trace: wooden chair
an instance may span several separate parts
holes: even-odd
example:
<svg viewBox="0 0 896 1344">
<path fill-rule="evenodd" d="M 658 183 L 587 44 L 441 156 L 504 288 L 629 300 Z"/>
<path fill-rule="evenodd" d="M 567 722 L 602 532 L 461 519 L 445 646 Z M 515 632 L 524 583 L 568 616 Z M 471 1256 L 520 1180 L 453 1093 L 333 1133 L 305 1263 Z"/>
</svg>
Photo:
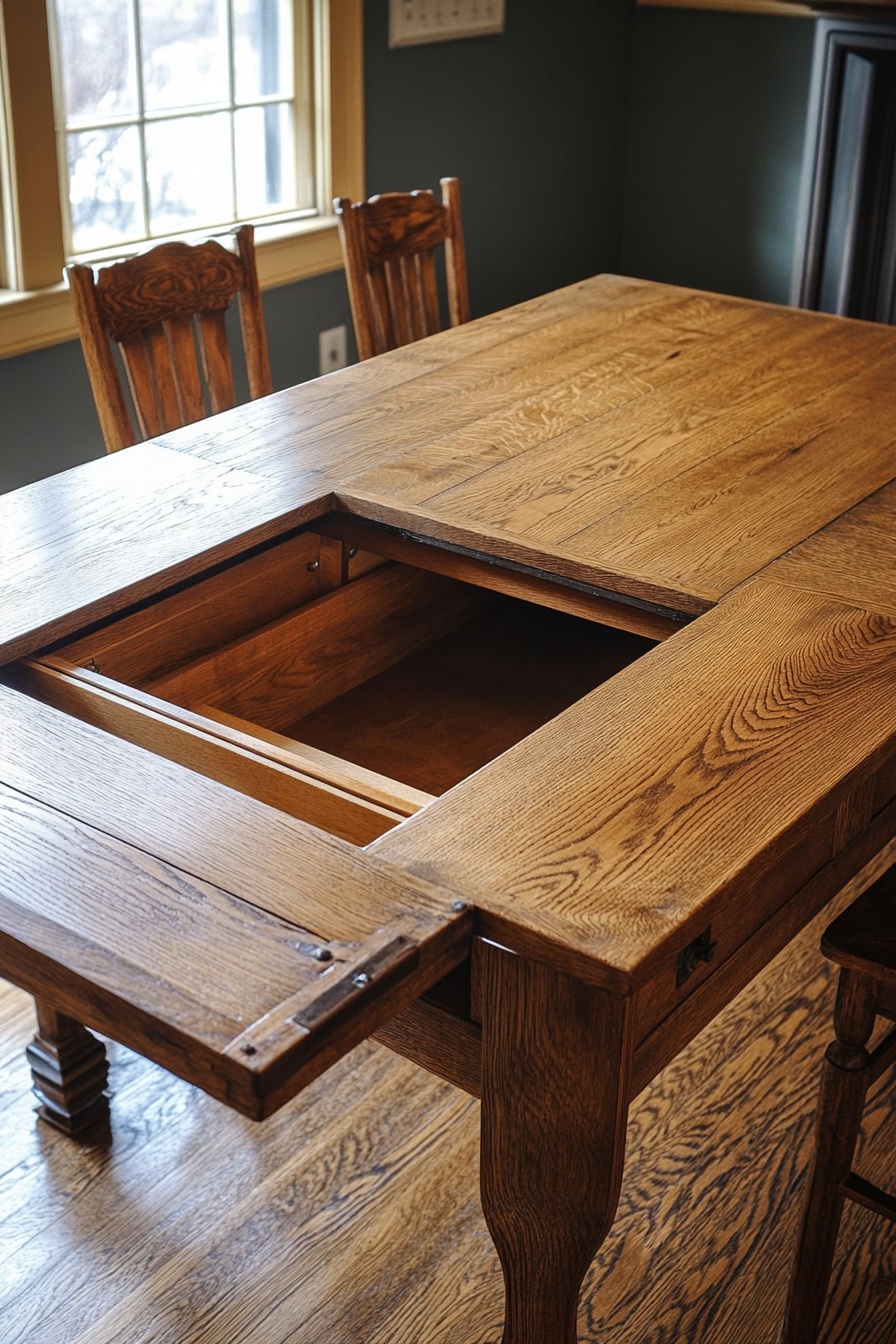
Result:
<svg viewBox="0 0 896 1344">
<path fill-rule="evenodd" d="M 428 191 L 380 194 L 356 205 L 344 197 L 335 200 L 360 359 L 364 360 L 441 330 L 433 249 L 444 242 L 450 324 L 455 327 L 470 320 L 465 258 L 460 211 L 460 188 L 458 178 L 441 178 L 442 204 Z"/>
<path fill-rule="evenodd" d="M 253 399 L 271 393 L 272 387 L 256 268 L 252 225 L 245 225 L 236 232 L 237 255 L 212 239 L 196 246 L 174 241 L 100 270 L 95 279 L 92 267 L 75 263 L 66 268 L 85 358 L 107 450 L 111 452 L 235 406 L 233 375 L 225 327 L 225 312 L 234 295 L 238 295 L 250 394 Z M 139 426 L 133 426 L 109 342 L 118 342 Z M 196 349 L 198 344 L 204 378 L 206 402 Z"/>
<path fill-rule="evenodd" d="M 809 1175 L 798 1242 L 793 1264 L 779 1344 L 814 1344 L 827 1291 L 844 1199 L 848 1198 L 896 1222 L 896 1199 L 851 1170 L 867 1091 L 889 1065 L 896 1062 L 896 1029 L 892 1029 L 871 1052 L 866 1049 L 878 1015 L 896 1021 L 896 864 L 827 928 L 822 940 L 822 952 L 841 967 L 834 1017 L 835 1039 L 825 1052 L 816 1124 L 815 1152 Z"/>
</svg>

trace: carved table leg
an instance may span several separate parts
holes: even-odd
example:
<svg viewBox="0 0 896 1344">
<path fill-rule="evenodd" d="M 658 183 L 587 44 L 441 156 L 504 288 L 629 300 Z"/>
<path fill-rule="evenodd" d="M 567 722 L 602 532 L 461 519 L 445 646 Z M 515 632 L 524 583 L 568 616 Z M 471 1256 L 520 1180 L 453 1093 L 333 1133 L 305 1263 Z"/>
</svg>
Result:
<svg viewBox="0 0 896 1344">
<path fill-rule="evenodd" d="M 104 1045 L 77 1021 L 57 1011 L 45 1002 L 36 1000 L 38 1031 L 25 1053 L 31 1068 L 34 1091 L 39 1099 L 38 1115 L 69 1135 L 74 1135 L 102 1120 L 108 1121 L 109 1109 L 105 1091 L 108 1069 Z"/>
<path fill-rule="evenodd" d="M 484 1213 L 503 1267 L 506 1297 L 503 1344 L 575 1344 L 577 1305 L 582 1281 L 615 1216 L 622 1174 L 631 1046 L 631 1002 L 488 944 L 483 944 L 481 967 L 483 1046 L 481 1194 Z"/>
</svg>

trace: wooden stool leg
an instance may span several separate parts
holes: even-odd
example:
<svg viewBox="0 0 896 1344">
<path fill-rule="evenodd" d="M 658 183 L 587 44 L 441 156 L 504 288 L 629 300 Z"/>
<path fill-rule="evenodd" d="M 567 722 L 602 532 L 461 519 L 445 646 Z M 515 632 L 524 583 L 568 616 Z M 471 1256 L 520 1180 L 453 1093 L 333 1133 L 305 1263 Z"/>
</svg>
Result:
<svg viewBox="0 0 896 1344">
<path fill-rule="evenodd" d="M 495 946 L 482 944 L 483 1091 L 482 1096 L 481 1191 L 483 1211 L 502 1264 L 506 1296 L 503 1344 L 575 1344 L 577 1305 L 582 1281 L 616 1214 L 623 1165 L 631 1043 L 631 1003 Z"/>
<path fill-rule="evenodd" d="M 25 1052 L 32 1071 L 33 1087 L 40 1103 L 37 1109 L 41 1118 L 71 1136 L 109 1117 L 108 1099 L 105 1091 L 108 1069 L 104 1045 L 77 1021 L 57 1011 L 45 1002 L 37 1000 L 38 1031 Z"/>
<path fill-rule="evenodd" d="M 851 1170 L 869 1079 L 870 1057 L 865 1047 L 873 1029 L 875 1017 L 876 987 L 872 977 L 845 969 L 840 974 L 834 1022 L 836 1038 L 828 1048 L 823 1063 L 817 1115 L 814 1156 L 808 1176 L 800 1230 L 792 1268 L 779 1344 L 814 1344 L 824 1306 L 844 1202 L 843 1184 Z"/>
</svg>

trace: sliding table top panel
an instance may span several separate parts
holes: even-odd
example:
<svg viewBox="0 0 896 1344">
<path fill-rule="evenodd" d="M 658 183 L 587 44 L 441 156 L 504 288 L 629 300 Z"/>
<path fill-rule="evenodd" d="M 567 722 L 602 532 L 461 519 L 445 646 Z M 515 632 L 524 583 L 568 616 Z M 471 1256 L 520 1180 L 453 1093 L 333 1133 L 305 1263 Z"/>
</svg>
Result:
<svg viewBox="0 0 896 1344">
<path fill-rule="evenodd" d="M 0 544 L 3 552 L 0 661 L 7 661 L 335 507 L 449 545 L 692 616 L 706 610 L 728 591 L 886 484 L 893 477 L 896 452 L 896 333 L 893 329 L 612 276 L 600 276 L 335 374 L 255 402 L 15 493 L 0 503 Z"/>
<path fill-rule="evenodd" d="M 896 444 L 896 332 L 889 328 L 603 275 L 402 351 L 284 395 L 282 401 L 243 409 L 239 435 L 207 421 L 166 440 L 203 457 L 275 477 L 316 475 L 346 511 L 418 534 L 694 614 L 888 482 L 893 477 Z"/>
</svg>

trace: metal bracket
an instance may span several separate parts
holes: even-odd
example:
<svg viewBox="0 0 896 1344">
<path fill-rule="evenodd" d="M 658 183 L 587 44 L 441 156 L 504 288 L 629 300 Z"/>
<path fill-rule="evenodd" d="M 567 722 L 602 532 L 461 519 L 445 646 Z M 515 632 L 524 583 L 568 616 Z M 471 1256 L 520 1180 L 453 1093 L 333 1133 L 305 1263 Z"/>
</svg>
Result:
<svg viewBox="0 0 896 1344">
<path fill-rule="evenodd" d="M 419 945 L 406 935 L 399 935 L 365 960 L 357 963 L 334 983 L 323 990 L 315 999 L 291 1019 L 296 1025 L 310 1031 L 337 1013 L 374 983 L 381 987 L 400 969 L 407 972 L 419 958 Z"/>
</svg>

